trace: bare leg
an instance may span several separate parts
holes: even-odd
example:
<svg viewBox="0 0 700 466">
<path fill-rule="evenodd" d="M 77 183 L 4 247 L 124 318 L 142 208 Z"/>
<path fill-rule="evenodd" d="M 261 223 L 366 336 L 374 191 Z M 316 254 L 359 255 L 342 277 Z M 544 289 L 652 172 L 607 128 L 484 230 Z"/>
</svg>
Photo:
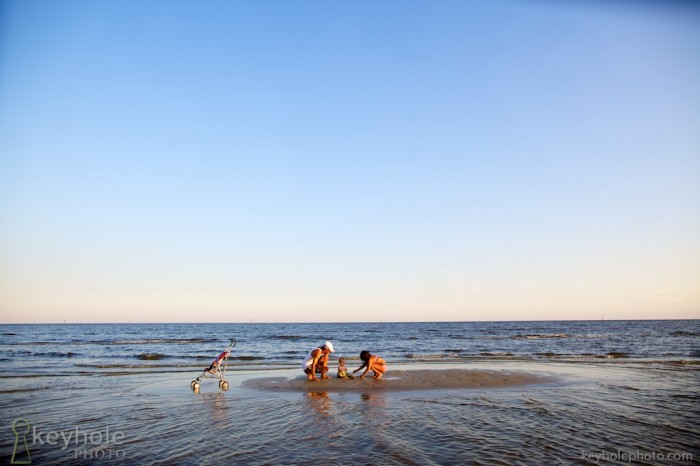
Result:
<svg viewBox="0 0 700 466">
<path fill-rule="evenodd" d="M 386 365 L 381 364 L 383 365 L 376 365 L 372 367 L 372 370 L 374 373 L 373 379 L 379 379 L 383 376 L 385 371 L 386 371 Z"/>
</svg>

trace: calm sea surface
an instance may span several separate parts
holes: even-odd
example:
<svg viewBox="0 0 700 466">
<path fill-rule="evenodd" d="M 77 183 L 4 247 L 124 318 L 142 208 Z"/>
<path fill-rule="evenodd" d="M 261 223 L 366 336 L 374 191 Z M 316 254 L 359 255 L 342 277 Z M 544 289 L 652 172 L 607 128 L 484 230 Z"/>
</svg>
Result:
<svg viewBox="0 0 700 466">
<path fill-rule="evenodd" d="M 21 460 L 28 449 L 34 464 L 312 464 L 627 464 L 630 458 L 641 464 L 697 464 L 700 454 L 700 321 L 615 321 L 317 324 L 192 324 L 0 325 L 1 396 L 0 461 Z M 560 383 L 498 389 L 456 389 L 419 392 L 326 393 L 268 392 L 241 388 L 244 378 L 278 375 L 299 377 L 299 365 L 307 352 L 327 339 L 333 341 L 337 355 L 351 359 L 349 366 L 356 367 L 359 351 L 366 349 L 385 358 L 391 368 L 451 368 L 513 370 L 562 375 Z M 237 341 L 228 366 L 232 388 L 224 393 L 212 383 L 195 396 L 188 384 L 234 337 Z M 67 438 L 72 431 L 80 441 L 61 445 L 46 438 Z"/>
</svg>

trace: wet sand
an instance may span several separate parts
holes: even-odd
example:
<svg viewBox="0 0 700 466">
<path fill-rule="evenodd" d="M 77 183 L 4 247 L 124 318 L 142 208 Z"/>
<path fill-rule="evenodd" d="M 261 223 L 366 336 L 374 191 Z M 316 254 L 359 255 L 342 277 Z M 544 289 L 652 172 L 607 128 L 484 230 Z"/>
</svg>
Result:
<svg viewBox="0 0 700 466">
<path fill-rule="evenodd" d="M 350 380 L 331 377 L 325 380 L 310 381 L 302 375 L 293 378 L 279 377 L 272 377 L 256 378 L 245 380 L 242 385 L 247 388 L 282 391 L 326 391 L 341 392 L 345 391 L 402 390 L 419 390 L 468 388 L 485 388 L 512 387 L 524 385 L 549 383 L 556 382 L 557 378 L 553 376 L 546 376 L 517 371 L 476 370 L 458 369 L 425 369 L 421 370 L 404 370 L 392 371 L 380 379 L 375 380 L 368 376 L 362 380 L 358 377 Z"/>
</svg>

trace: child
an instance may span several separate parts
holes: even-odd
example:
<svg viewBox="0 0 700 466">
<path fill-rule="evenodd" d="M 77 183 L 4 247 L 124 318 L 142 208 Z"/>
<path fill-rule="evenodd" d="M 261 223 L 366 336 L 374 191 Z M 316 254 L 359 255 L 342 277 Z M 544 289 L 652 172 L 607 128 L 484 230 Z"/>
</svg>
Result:
<svg viewBox="0 0 700 466">
<path fill-rule="evenodd" d="M 387 369 L 385 361 L 380 356 L 372 355 L 369 351 L 365 350 L 360 353 L 360 358 L 363 362 L 362 366 L 352 372 L 355 373 L 365 368 L 364 373 L 359 377 L 363 380 L 370 369 L 374 374 L 372 378 L 375 379 L 379 379 L 383 376 Z"/>
<path fill-rule="evenodd" d="M 345 358 L 341 357 L 338 361 L 337 378 L 348 379 L 353 379 L 355 378 L 352 374 L 347 374 L 346 369 L 345 362 Z"/>
</svg>

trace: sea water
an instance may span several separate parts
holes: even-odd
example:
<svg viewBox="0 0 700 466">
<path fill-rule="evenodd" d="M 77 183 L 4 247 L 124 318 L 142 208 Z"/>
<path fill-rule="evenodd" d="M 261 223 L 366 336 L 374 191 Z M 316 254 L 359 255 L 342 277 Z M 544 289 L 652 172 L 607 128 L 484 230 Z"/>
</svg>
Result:
<svg viewBox="0 0 700 466">
<path fill-rule="evenodd" d="M 697 464 L 700 417 L 700 325 L 699 321 L 668 321 L 285 324 L 170 324 L 0 325 L 1 405 L 0 452 L 7 463 L 30 456 L 34 464 L 231 464 L 549 464 L 554 463 L 609 464 Z M 359 364 L 358 353 L 365 348 L 387 360 L 390 377 L 392 368 L 469 368 L 518 370 L 561 375 L 559 383 L 497 389 L 460 389 L 402 392 L 274 392 L 245 389 L 240 383 L 244 378 L 274 376 L 301 377 L 300 364 L 307 352 L 327 340 L 333 341 L 337 356 L 347 356 L 351 368 Z M 213 383 L 194 395 L 188 384 L 232 339 L 237 342 L 227 366 L 232 388 L 224 393 Z"/>
<path fill-rule="evenodd" d="M 371 323 L 298 324 L 90 324 L 0 325 L 0 375 L 40 375 L 49 376 L 119 372 L 138 372 L 187 371 L 207 364 L 235 338 L 236 345 L 229 361 L 230 369 L 266 369 L 298 366 L 310 350 L 329 340 L 334 343 L 336 355 L 358 360 L 360 351 L 366 349 L 392 362 L 450 362 L 499 359 L 609 361 L 625 362 L 694 363 L 700 361 L 700 320 L 668 320 L 664 321 L 555 321 L 531 322 Z"/>
</svg>

